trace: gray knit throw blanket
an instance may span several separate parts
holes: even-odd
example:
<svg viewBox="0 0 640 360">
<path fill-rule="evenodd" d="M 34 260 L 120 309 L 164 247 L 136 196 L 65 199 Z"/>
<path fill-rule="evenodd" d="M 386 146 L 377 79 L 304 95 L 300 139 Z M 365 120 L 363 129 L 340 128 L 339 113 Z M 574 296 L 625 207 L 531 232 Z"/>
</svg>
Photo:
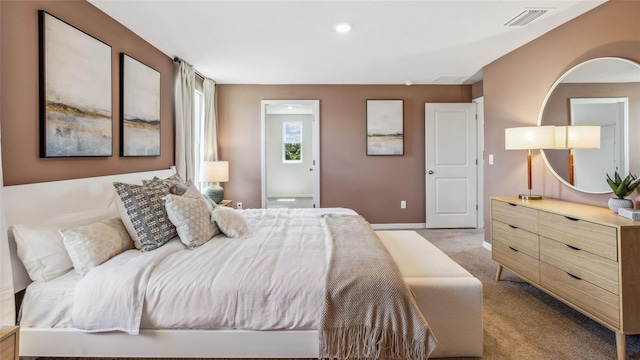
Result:
<svg viewBox="0 0 640 360">
<path fill-rule="evenodd" d="M 361 216 L 328 214 L 323 216 L 332 241 L 330 260 L 326 280 L 325 296 L 321 317 L 319 336 L 320 347 L 319 359 L 393 359 L 422 360 L 427 359 L 437 342 L 420 311 L 396 264 L 369 224 Z"/>
</svg>

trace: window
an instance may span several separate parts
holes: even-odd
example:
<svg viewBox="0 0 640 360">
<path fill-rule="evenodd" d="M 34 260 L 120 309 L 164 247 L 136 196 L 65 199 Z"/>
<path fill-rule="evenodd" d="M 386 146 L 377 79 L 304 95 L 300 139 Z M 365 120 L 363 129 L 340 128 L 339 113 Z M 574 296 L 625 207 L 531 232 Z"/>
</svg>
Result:
<svg viewBox="0 0 640 360">
<path fill-rule="evenodd" d="M 200 165 L 203 159 L 202 149 L 204 128 L 204 96 L 202 92 L 198 90 L 194 90 L 194 128 L 193 130 L 195 134 L 194 153 L 195 170 L 194 171 L 194 179 L 191 179 L 196 187 L 201 190 L 202 185 L 199 181 L 200 175 L 199 176 Z"/>
<path fill-rule="evenodd" d="M 283 134 L 283 163 L 298 163 L 302 162 L 302 122 L 282 122 Z"/>
</svg>

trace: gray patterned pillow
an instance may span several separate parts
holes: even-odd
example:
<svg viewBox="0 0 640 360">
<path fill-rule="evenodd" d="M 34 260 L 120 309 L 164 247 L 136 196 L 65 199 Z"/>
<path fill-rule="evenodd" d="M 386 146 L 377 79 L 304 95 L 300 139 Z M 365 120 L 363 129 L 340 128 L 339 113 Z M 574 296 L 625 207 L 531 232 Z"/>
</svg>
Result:
<svg viewBox="0 0 640 360">
<path fill-rule="evenodd" d="M 214 236 L 220 233 L 218 226 L 210 219 L 211 210 L 208 205 L 207 201 L 204 197 L 196 198 L 192 198 L 170 194 L 164 197 L 167 212 L 170 220 L 175 226 L 182 243 L 191 249 L 195 248 L 202 245 L 208 241 Z"/>
<path fill-rule="evenodd" d="M 60 234 L 64 237 L 64 245 L 72 261 L 76 272 L 84 276 L 89 271 L 93 268 L 105 262 L 111 258 L 133 247 L 132 240 L 120 218 L 115 218 L 75 228 L 65 229 L 59 229 Z"/>
<path fill-rule="evenodd" d="M 163 197 L 170 193 L 167 186 L 138 185 L 115 182 L 113 184 L 117 194 L 116 203 L 119 210 L 122 221 L 134 242 L 136 248 L 142 251 L 150 251 L 160 247 L 177 235 L 176 229 L 169 219 L 164 202 Z"/>
</svg>

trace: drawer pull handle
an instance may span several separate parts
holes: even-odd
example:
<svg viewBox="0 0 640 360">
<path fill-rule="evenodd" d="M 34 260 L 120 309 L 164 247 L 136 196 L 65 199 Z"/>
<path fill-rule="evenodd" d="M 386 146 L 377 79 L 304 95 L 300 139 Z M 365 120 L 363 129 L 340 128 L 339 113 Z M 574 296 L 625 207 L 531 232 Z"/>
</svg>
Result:
<svg viewBox="0 0 640 360">
<path fill-rule="evenodd" d="M 520 251 L 512 247 L 508 247 L 512 250 L 517 252 Z"/>
<path fill-rule="evenodd" d="M 518 229 L 518 227 L 511 225 L 507 225 L 513 229 Z"/>
<path fill-rule="evenodd" d="M 515 207 L 516 205 L 517 207 L 517 204 L 509 203 L 508 204 Z"/>
<path fill-rule="evenodd" d="M 571 221 L 579 221 L 579 219 L 566 216 L 565 217 L 565 218 Z"/>
<path fill-rule="evenodd" d="M 578 280 L 582 280 L 581 278 L 570 273 L 566 273 L 573 278 Z"/>
<path fill-rule="evenodd" d="M 581 249 L 567 244 L 564 244 L 571 249 L 578 251 L 581 251 Z"/>
</svg>

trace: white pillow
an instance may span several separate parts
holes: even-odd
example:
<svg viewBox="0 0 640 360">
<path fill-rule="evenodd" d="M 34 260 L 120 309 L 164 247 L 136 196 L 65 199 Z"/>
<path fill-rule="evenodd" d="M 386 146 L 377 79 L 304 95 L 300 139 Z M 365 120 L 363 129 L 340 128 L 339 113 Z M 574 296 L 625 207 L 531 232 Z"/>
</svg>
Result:
<svg viewBox="0 0 640 360">
<path fill-rule="evenodd" d="M 211 213 L 211 219 L 216 222 L 221 231 L 228 237 L 234 238 L 237 237 L 241 237 L 247 234 L 249 230 L 247 222 L 243 215 L 231 208 L 222 206 L 217 206 Z"/>
<path fill-rule="evenodd" d="M 86 225 L 118 215 L 112 211 L 66 214 L 40 224 L 15 224 L 11 228 L 17 247 L 17 255 L 25 267 L 30 278 L 34 281 L 44 282 L 60 276 L 73 268 L 73 264 L 63 243 L 63 238 L 57 229 Z"/>
<path fill-rule="evenodd" d="M 203 197 L 193 198 L 170 194 L 164 197 L 166 210 L 169 218 L 175 226 L 181 242 L 191 249 L 201 246 L 212 238 L 221 232 L 216 225 L 211 219 L 211 210 L 208 201 Z"/>
<path fill-rule="evenodd" d="M 59 229 L 60 234 L 64 237 L 63 243 L 71 259 L 76 272 L 84 276 L 89 271 L 95 267 L 105 262 L 111 258 L 133 247 L 133 242 L 127 230 L 124 226 L 120 218 L 115 218 L 80 227 L 68 229 Z"/>
</svg>

